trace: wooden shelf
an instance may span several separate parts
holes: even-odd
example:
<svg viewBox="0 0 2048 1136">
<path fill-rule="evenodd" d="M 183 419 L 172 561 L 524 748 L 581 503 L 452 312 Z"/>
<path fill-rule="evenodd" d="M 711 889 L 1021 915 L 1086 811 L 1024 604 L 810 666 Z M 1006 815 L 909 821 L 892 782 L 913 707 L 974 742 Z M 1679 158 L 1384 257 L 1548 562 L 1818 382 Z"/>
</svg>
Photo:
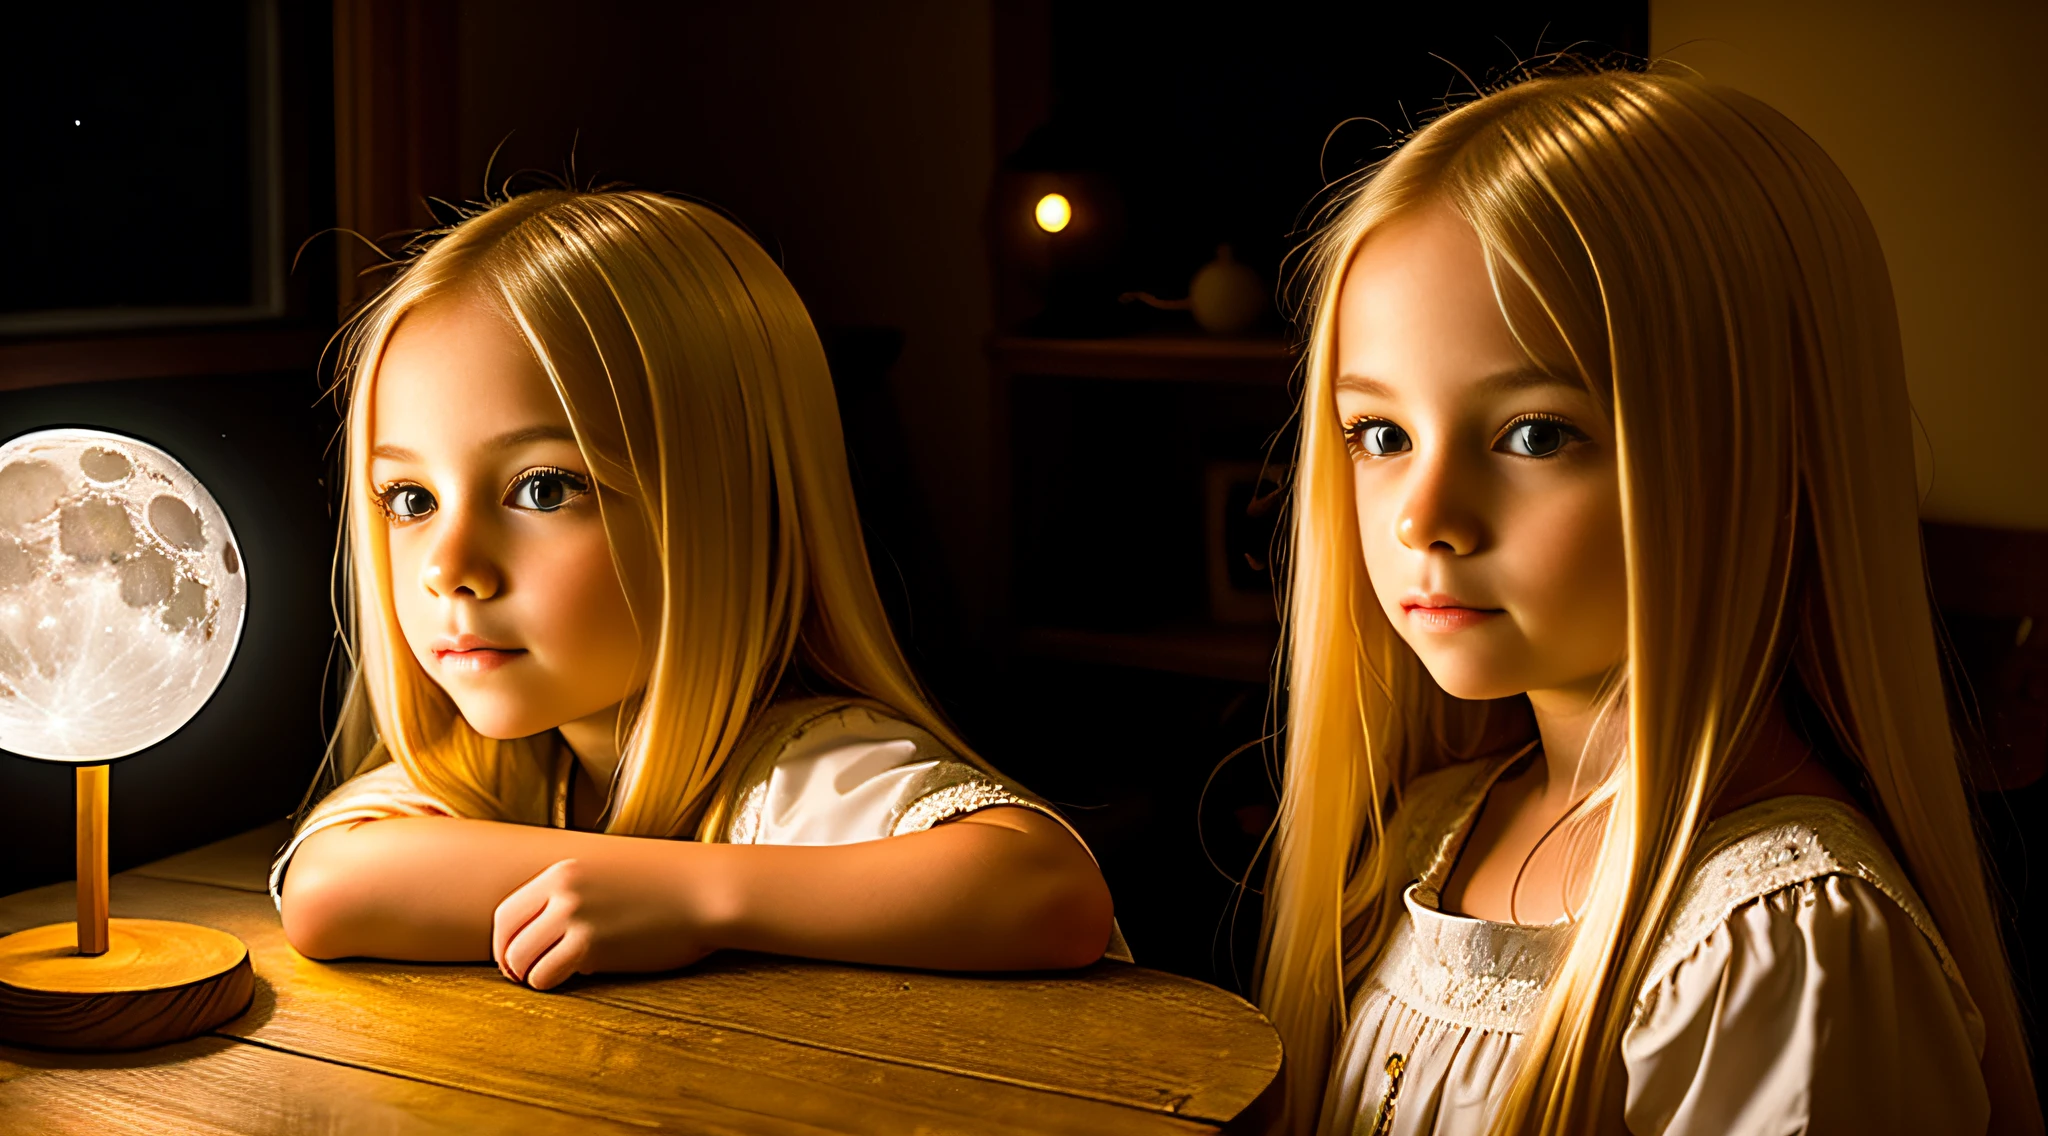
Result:
<svg viewBox="0 0 2048 1136">
<path fill-rule="evenodd" d="M 1269 682 L 1279 633 L 1274 626 L 1192 626 L 1143 631 L 1104 631 L 1048 627 L 1020 629 L 1015 640 L 1020 653 L 1046 659 L 1124 667 L 1260 684 Z"/>
<path fill-rule="evenodd" d="M 1192 336 L 1152 336 L 1093 339 L 1057 339 L 1011 336 L 995 338 L 990 349 L 998 367 L 1012 375 L 1044 375 L 1158 381 L 1200 381 L 1286 385 L 1293 374 L 1296 358 L 1292 341 L 1275 338 L 1235 338 Z"/>
</svg>

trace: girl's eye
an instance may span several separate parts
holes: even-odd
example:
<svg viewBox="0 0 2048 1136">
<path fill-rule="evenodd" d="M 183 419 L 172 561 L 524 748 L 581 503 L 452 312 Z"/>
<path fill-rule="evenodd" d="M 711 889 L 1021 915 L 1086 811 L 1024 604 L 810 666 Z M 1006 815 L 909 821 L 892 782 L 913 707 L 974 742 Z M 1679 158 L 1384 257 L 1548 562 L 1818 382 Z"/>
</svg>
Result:
<svg viewBox="0 0 2048 1136">
<path fill-rule="evenodd" d="M 398 484 L 386 488 L 378 496 L 378 501 L 389 518 L 399 522 L 416 520 L 433 511 L 437 504 L 432 494 L 420 486 L 412 484 Z"/>
<path fill-rule="evenodd" d="M 555 511 L 589 491 L 588 481 L 579 475 L 558 469 L 531 471 L 514 484 L 508 503 L 515 507 L 542 512 Z"/>
<path fill-rule="evenodd" d="M 1412 443 L 1405 431 L 1401 427 L 1381 419 L 1363 419 L 1351 424 L 1346 431 L 1349 441 L 1357 453 L 1377 457 L 1400 453 L 1412 449 Z"/>
<path fill-rule="evenodd" d="M 1525 419 L 1509 425 L 1497 447 L 1515 455 L 1536 458 L 1553 456 L 1573 442 L 1585 440 L 1585 435 L 1568 424 L 1558 420 L 1538 417 Z"/>
</svg>

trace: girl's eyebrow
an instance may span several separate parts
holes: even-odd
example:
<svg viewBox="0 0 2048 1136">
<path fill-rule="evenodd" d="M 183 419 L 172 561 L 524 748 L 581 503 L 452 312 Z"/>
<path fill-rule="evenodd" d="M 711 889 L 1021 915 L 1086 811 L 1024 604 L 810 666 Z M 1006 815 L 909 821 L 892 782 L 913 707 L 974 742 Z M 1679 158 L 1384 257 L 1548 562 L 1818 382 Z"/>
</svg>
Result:
<svg viewBox="0 0 2048 1136">
<path fill-rule="evenodd" d="M 1392 399 L 1393 390 L 1386 384 L 1377 380 L 1353 373 L 1339 374 L 1334 383 L 1335 388 L 1355 390 L 1368 395 Z"/>
<path fill-rule="evenodd" d="M 1479 381 L 1478 385 L 1495 393 L 1503 393 L 1545 386 L 1559 386 L 1574 390 L 1582 389 L 1581 384 L 1535 367 L 1525 366 L 1491 375 Z"/>
<path fill-rule="evenodd" d="M 1581 389 L 1580 384 L 1534 367 L 1519 367 L 1487 376 L 1477 381 L 1476 385 L 1488 393 L 1505 393 L 1542 386 L 1560 386 L 1576 390 Z M 1335 388 L 1354 390 L 1364 394 L 1390 399 L 1394 397 L 1394 389 L 1385 382 L 1355 373 L 1343 373 L 1334 380 Z"/>
<path fill-rule="evenodd" d="M 574 443 L 576 439 L 572 430 L 566 426 L 548 425 L 539 425 L 511 431 L 491 439 L 485 446 L 490 449 L 506 449 L 538 441 L 562 441 Z"/>
<path fill-rule="evenodd" d="M 514 430 L 498 436 L 485 443 L 487 449 L 507 449 L 539 441 L 558 441 L 575 442 L 574 432 L 565 426 L 541 425 Z M 419 455 L 413 451 L 394 445 L 387 444 L 374 447 L 370 456 L 405 462 L 419 462 Z"/>
</svg>

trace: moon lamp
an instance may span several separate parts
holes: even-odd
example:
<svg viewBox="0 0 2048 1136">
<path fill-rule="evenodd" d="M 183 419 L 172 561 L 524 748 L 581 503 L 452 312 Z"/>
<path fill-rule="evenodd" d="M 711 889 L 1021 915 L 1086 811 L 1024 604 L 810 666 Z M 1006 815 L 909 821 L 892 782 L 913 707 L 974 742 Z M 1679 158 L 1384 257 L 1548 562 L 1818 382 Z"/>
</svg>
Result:
<svg viewBox="0 0 2048 1136">
<path fill-rule="evenodd" d="M 108 917 L 108 792 L 110 763 L 159 743 L 181 729 L 213 695 L 237 649 L 246 610 L 247 582 L 238 544 L 215 498 L 173 457 L 138 439 L 96 430 L 67 428 L 23 434 L 0 446 L 0 748 L 25 758 L 74 766 L 76 777 L 77 919 L 0 937 L 0 1042 L 63 1049 L 134 1049 L 192 1037 L 244 1012 L 254 992 L 245 944 L 223 931 L 176 922 Z"/>
</svg>

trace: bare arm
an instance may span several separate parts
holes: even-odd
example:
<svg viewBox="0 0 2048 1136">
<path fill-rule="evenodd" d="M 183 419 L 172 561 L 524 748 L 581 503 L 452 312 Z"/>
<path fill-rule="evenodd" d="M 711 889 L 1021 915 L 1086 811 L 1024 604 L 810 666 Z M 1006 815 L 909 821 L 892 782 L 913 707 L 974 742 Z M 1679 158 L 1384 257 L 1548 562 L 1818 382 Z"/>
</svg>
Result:
<svg viewBox="0 0 2048 1136">
<path fill-rule="evenodd" d="M 295 947 L 313 957 L 369 956 L 434 961 L 496 960 L 508 975 L 546 988 L 575 972 L 665 970 L 721 948 L 748 949 L 848 961 L 945 969 L 1023 969 L 1080 966 L 1100 956 L 1109 935 L 1111 905 L 1106 886 L 1087 852 L 1055 821 L 1024 808 L 990 808 L 922 833 L 836 846 L 733 845 L 634 838 L 482 821 L 439 818 L 395 818 L 330 829 L 309 837 L 296 852 L 283 886 L 284 929 Z"/>
</svg>

